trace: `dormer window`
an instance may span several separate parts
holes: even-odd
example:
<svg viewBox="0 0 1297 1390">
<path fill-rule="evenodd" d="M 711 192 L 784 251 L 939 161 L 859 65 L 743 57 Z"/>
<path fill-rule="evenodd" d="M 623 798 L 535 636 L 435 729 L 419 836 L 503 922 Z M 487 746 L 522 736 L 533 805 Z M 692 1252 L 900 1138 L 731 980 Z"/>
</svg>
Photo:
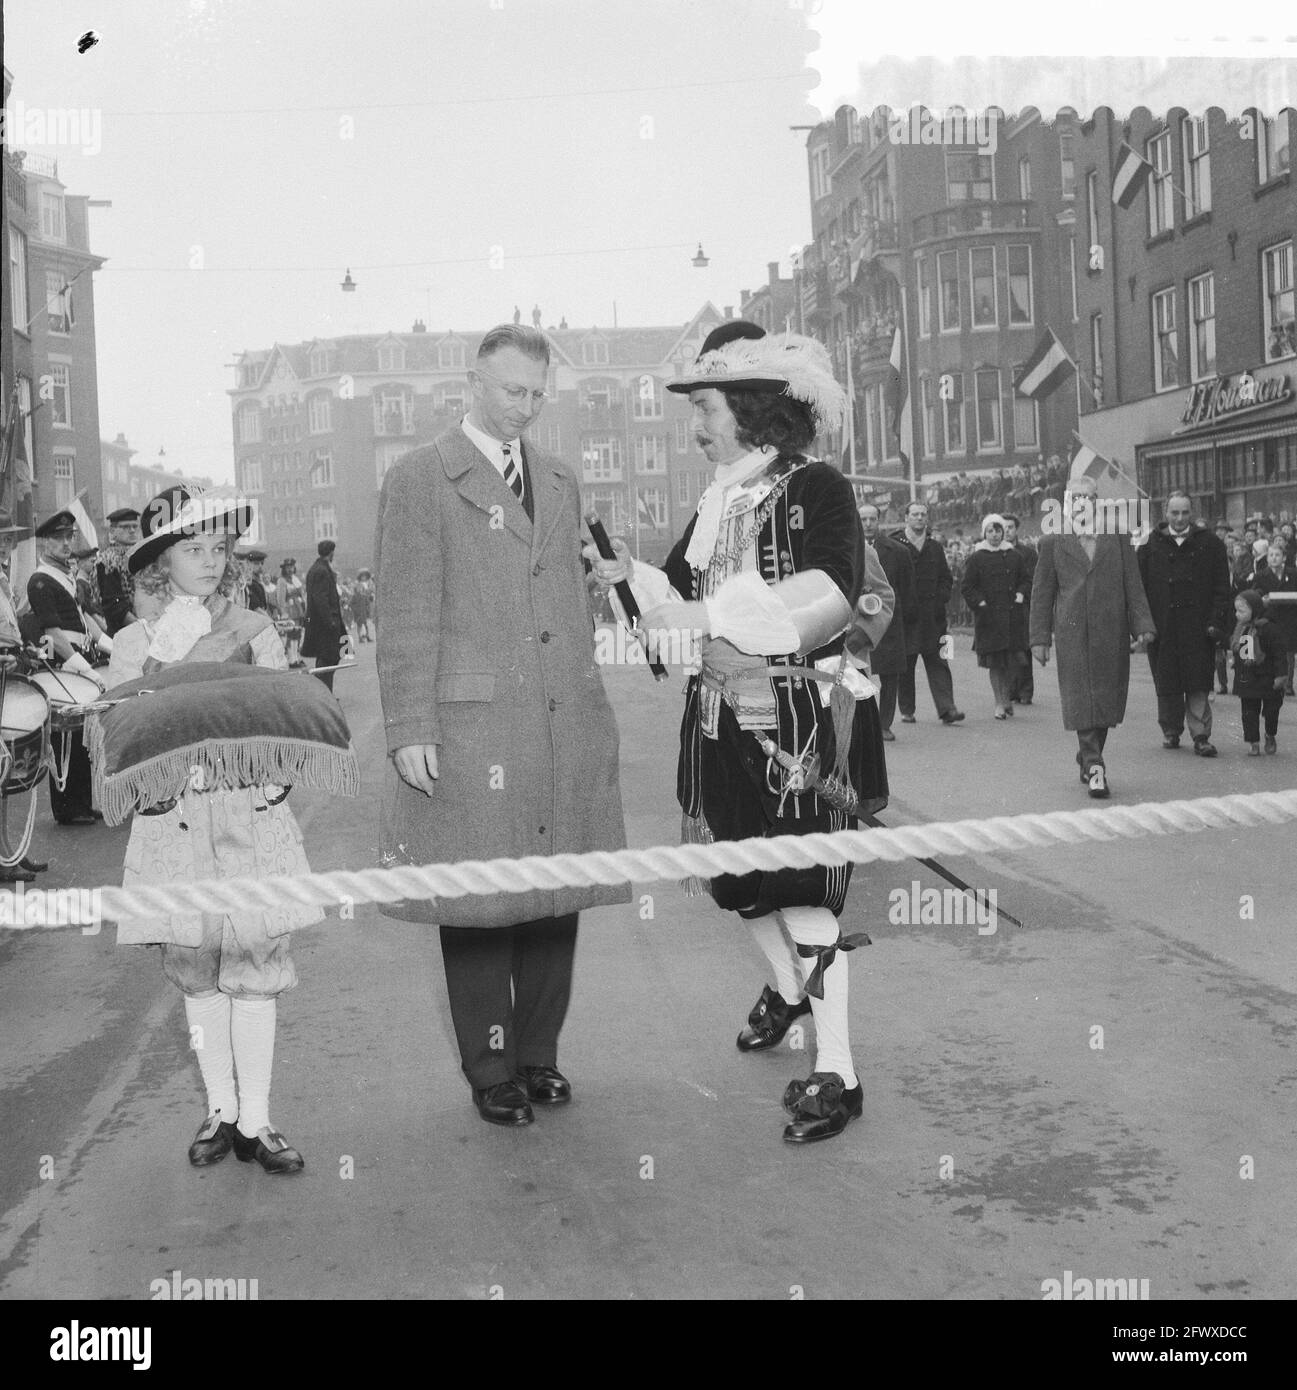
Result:
<svg viewBox="0 0 1297 1390">
<path fill-rule="evenodd" d="M 405 367 L 405 351 L 404 346 L 398 343 L 387 343 L 378 348 L 378 366 L 380 371 L 403 371 Z"/>
<path fill-rule="evenodd" d="M 65 207 L 63 193 L 43 188 L 40 195 L 41 236 L 44 240 L 61 244 L 66 241 Z"/>
<path fill-rule="evenodd" d="M 327 348 L 318 348 L 310 354 L 310 371 L 312 376 L 324 376 L 330 374 L 330 354 Z"/>
<path fill-rule="evenodd" d="M 438 366 L 443 369 L 464 369 L 466 360 L 465 349 L 463 342 L 453 341 L 443 341 L 438 347 Z"/>
<path fill-rule="evenodd" d="M 582 356 L 583 364 L 589 365 L 608 364 L 609 358 L 607 341 L 601 338 L 585 339 L 582 344 Z"/>
</svg>

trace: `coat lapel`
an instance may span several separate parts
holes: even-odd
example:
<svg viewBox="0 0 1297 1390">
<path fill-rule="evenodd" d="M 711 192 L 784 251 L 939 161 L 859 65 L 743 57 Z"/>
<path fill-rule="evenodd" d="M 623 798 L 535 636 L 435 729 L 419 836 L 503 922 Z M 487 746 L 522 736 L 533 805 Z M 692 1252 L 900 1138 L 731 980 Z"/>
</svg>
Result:
<svg viewBox="0 0 1297 1390">
<path fill-rule="evenodd" d="M 494 466 L 469 440 L 460 427 L 438 442 L 438 447 L 445 472 L 464 499 L 489 514 L 498 506 L 505 526 L 509 531 L 530 545 L 533 540 L 533 527 L 525 512 Z"/>
<path fill-rule="evenodd" d="M 568 473 L 545 456 L 529 448 L 524 441 L 523 448 L 529 471 L 534 495 L 534 523 L 532 533 L 533 561 L 544 552 L 562 515 L 568 479 Z"/>
</svg>

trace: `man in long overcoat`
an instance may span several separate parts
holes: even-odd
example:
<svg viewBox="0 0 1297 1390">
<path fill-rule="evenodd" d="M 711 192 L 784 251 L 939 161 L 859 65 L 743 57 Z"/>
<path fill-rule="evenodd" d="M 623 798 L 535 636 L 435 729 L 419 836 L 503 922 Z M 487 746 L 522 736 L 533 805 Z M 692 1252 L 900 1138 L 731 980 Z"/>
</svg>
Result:
<svg viewBox="0 0 1297 1390">
<path fill-rule="evenodd" d="M 1109 730 L 1124 721 L 1130 668 L 1130 640 L 1150 641 L 1156 632 L 1129 537 L 1117 535 L 1052 534 L 1043 536 L 1032 584 L 1029 637 L 1033 653 L 1042 666 L 1047 662 L 1051 642 L 1057 642 L 1058 674 L 1064 729 L 1078 733 L 1080 776 L 1094 798 L 1105 798 L 1110 794 L 1103 754 Z M 1072 502 L 1080 512 L 1094 517 L 1095 480 L 1083 477 L 1071 483 Z"/>
<path fill-rule="evenodd" d="M 313 658 L 317 667 L 332 667 L 339 663 L 344 630 L 339 592 L 332 561 L 337 542 L 327 539 L 319 542 L 317 547 L 318 557 L 308 571 L 306 581 L 306 627 L 300 655 Z M 334 671 L 328 670 L 316 677 L 332 691 Z"/>
<path fill-rule="evenodd" d="M 907 634 L 905 670 L 900 674 L 898 698 L 903 723 L 914 723 L 916 713 L 915 669 L 918 657 L 922 657 L 932 697 L 941 722 L 949 724 L 961 721 L 965 715 L 955 707 L 952 676 L 949 663 L 942 653 L 942 640 L 947 631 L 947 607 L 953 587 L 953 578 L 942 546 L 928 532 L 928 510 L 924 503 L 913 501 L 906 507 L 906 526 L 894 539 L 908 547 L 914 569 L 916 597 L 914 623 Z"/>
<path fill-rule="evenodd" d="M 879 508 L 872 504 L 865 504 L 858 509 L 867 544 L 872 546 L 894 594 L 894 612 L 884 635 L 870 653 L 870 671 L 880 682 L 879 711 L 883 740 L 894 741 L 892 729 L 901 677 L 907 671 L 907 655 L 917 617 L 917 601 L 912 554 L 910 548 L 882 534 L 879 528 Z"/>
<path fill-rule="evenodd" d="M 1006 513 L 1002 516 L 1005 523 L 1005 540 L 1021 557 L 1026 567 L 1027 580 L 1030 585 L 1038 560 L 1037 549 L 1019 539 L 1020 518 L 1012 513 Z M 1027 660 L 1025 664 L 1013 669 L 1011 696 L 1012 702 L 1023 705 L 1032 705 L 1034 697 L 1034 676 L 1031 661 Z M 1020 640 L 1021 646 L 1017 649 L 1027 652 L 1029 648 L 1027 625 L 1029 607 L 1020 613 L 1015 611 L 1015 639 Z"/>
<path fill-rule="evenodd" d="M 471 377 L 474 403 L 462 423 L 394 464 L 383 482 L 375 546 L 379 615 L 377 657 L 387 745 L 392 758 L 384 800 L 384 862 L 415 864 L 620 849 L 626 844 L 618 775 L 618 731 L 597 667 L 581 557 L 579 489 L 569 466 L 520 439 L 544 404 L 550 345 L 540 330 L 512 324 L 492 329 L 482 341 Z M 480 1114 L 494 1124 L 529 1124 L 532 1104 L 568 1101 L 571 1086 L 557 1069 L 558 1035 L 567 1010 L 579 909 L 630 900 L 627 885 L 476 894 L 445 900 L 410 900 L 382 908 L 386 915 L 439 925 L 451 1012 L 463 1064 Z"/>
<path fill-rule="evenodd" d="M 1208 529 L 1191 525 L 1192 501 L 1186 494 L 1174 493 L 1167 500 L 1167 518 L 1139 550 L 1139 567 L 1158 635 L 1148 652 L 1158 698 L 1158 718 L 1165 748 L 1178 748 L 1186 721 L 1198 756 L 1215 756 L 1217 751 L 1210 741 L 1212 722 L 1210 698 L 1215 672 L 1215 648 L 1231 631 L 1232 600 L 1229 561 L 1223 542 Z"/>
</svg>

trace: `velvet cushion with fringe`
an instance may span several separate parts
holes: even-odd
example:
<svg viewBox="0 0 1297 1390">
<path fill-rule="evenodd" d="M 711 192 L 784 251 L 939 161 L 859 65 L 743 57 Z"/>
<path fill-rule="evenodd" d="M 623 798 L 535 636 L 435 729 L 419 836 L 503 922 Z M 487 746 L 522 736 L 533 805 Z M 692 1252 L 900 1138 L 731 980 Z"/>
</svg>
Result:
<svg viewBox="0 0 1297 1390">
<path fill-rule="evenodd" d="M 86 716 L 85 742 L 91 756 L 96 794 L 107 824 L 119 824 L 135 812 L 179 796 L 184 790 L 299 785 L 351 797 L 359 793 L 359 771 L 342 707 L 322 683 L 304 675 L 227 662 L 193 662 L 164 668 L 113 689 L 113 708 Z"/>
</svg>

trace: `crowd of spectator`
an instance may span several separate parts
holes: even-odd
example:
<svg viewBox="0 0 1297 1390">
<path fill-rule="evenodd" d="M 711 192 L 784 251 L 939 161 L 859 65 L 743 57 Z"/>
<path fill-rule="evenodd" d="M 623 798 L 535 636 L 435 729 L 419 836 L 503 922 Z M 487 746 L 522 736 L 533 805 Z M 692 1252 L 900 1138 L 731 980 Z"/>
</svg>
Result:
<svg viewBox="0 0 1297 1390">
<path fill-rule="evenodd" d="M 976 532 L 985 514 L 1015 512 L 1027 521 L 1040 514 L 1042 503 L 1048 500 L 1062 502 L 1070 465 L 1058 455 L 1052 455 L 1047 461 L 1034 464 L 1030 468 L 1020 465 L 1007 469 L 969 473 L 962 470 L 947 479 L 928 485 L 927 499 L 931 527 L 948 532 L 953 526 L 969 526 Z"/>
</svg>

